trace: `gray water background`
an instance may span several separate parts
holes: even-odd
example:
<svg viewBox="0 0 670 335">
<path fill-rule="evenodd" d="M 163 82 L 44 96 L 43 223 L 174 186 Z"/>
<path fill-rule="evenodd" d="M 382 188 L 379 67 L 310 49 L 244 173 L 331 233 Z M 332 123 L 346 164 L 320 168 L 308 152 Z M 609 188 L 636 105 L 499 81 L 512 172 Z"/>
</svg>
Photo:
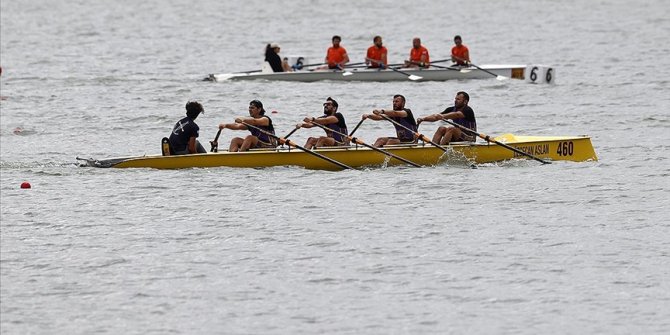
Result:
<svg viewBox="0 0 670 335">
<path fill-rule="evenodd" d="M 293 334 L 335 333 L 350 334 L 534 334 L 541 333 L 588 334 L 670 333 L 669 154 L 670 6 L 667 1 L 412 1 L 288 1 L 0 1 L 1 42 L 0 129 L 0 331 L 4 334 L 150 333 Z M 203 143 L 214 137 L 217 124 L 245 114 L 249 100 L 262 100 L 281 134 L 306 115 L 318 115 L 325 97 L 336 98 L 350 126 L 373 108 L 390 108 L 392 94 L 403 93 L 417 116 L 442 111 L 460 89 L 469 92 L 481 132 L 493 135 L 590 135 L 600 161 L 583 163 L 559 162 L 545 166 L 529 161 L 482 165 L 473 170 L 454 164 L 418 169 L 400 167 L 338 172 L 311 171 L 292 167 L 261 169 L 112 170 L 77 167 L 75 156 L 102 158 L 159 153 L 159 142 L 183 114 L 185 101 L 197 98 L 207 109 L 198 119 Z M 382 35 L 392 64 L 407 57 L 413 36 L 420 36 L 435 60 L 448 56 L 454 34 L 461 34 L 475 64 L 545 64 L 556 68 L 556 85 L 534 85 L 515 80 L 367 83 L 202 82 L 207 74 L 259 69 L 265 43 L 280 42 L 283 55 L 301 55 L 320 63 L 333 35 L 340 34 L 353 62 L 360 62 L 374 35 Z M 393 131 L 388 124 L 368 122 L 357 133 L 368 142 Z M 293 136 L 299 143 L 319 131 L 302 129 Z M 430 135 L 438 125 L 422 125 L 421 131 Z M 223 143 L 240 133 L 224 132 Z M 26 180 L 33 189 L 18 188 Z"/>
</svg>

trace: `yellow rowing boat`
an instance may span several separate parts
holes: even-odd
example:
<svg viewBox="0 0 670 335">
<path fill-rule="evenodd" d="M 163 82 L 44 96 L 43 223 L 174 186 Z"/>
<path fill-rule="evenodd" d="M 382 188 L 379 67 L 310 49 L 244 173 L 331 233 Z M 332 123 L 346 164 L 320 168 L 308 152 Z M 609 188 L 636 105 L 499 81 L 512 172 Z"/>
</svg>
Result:
<svg viewBox="0 0 670 335">
<path fill-rule="evenodd" d="M 341 170 L 342 168 L 329 161 L 295 148 L 280 147 L 275 149 L 261 149 L 244 152 L 224 152 L 171 156 L 152 155 L 106 159 L 102 160 L 77 158 L 84 162 L 81 166 L 124 168 L 145 168 L 168 169 L 216 167 L 236 167 L 253 168 L 279 166 L 298 166 L 310 169 L 327 170 Z M 444 146 L 448 153 L 429 144 L 401 145 L 382 147 L 387 151 L 419 165 L 430 166 L 453 160 L 477 164 L 497 162 L 514 159 L 526 159 L 527 157 L 502 146 L 492 143 L 459 142 Z M 598 161 L 589 136 L 516 136 L 509 133 L 495 138 L 495 140 L 538 158 L 555 161 Z M 319 148 L 314 152 L 354 168 L 405 165 L 406 163 L 381 153 L 362 146 Z"/>
</svg>

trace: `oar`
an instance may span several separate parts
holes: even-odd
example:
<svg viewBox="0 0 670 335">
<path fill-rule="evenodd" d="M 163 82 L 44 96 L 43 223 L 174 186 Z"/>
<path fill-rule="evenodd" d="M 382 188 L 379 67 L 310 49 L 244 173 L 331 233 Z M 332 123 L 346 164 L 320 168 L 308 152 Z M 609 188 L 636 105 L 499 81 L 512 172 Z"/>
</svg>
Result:
<svg viewBox="0 0 670 335">
<path fill-rule="evenodd" d="M 378 114 L 388 121 L 392 122 L 392 123 L 405 129 L 413 133 L 420 139 L 425 142 L 427 142 L 436 147 L 440 149 L 446 153 L 448 150 L 442 146 L 434 142 L 430 139 L 424 135 L 416 131 L 414 131 L 407 127 L 393 120 L 387 116 L 383 114 Z"/>
<path fill-rule="evenodd" d="M 442 60 L 438 60 L 429 62 L 427 63 L 435 66 L 437 67 L 441 67 L 433 64 L 435 63 L 440 63 L 445 62 L 450 60 L 452 59 L 440 59 Z M 413 64 L 419 65 L 422 63 L 414 61 L 408 61 Z"/>
<path fill-rule="evenodd" d="M 316 63 L 312 64 L 308 64 L 302 65 L 302 68 L 315 66 L 319 66 L 327 64 L 328 63 Z"/>
<path fill-rule="evenodd" d="M 442 59 L 429 62 L 429 64 L 440 63 L 444 62 L 449 61 L 452 59 L 450 58 L 448 59 Z"/>
<path fill-rule="evenodd" d="M 415 163 L 385 150 L 380 149 L 368 144 L 357 138 L 326 127 L 326 126 L 320 124 L 315 122 L 310 122 L 310 123 L 319 127 L 323 129 L 328 132 L 329 131 L 340 135 L 346 137 L 353 142 L 364 146 L 381 153 L 385 155 L 396 159 L 406 163 L 415 167 L 422 167 Z"/>
<path fill-rule="evenodd" d="M 222 129 L 219 129 L 213 141 L 210 141 L 211 148 L 210 152 L 218 152 L 218 140 L 220 135 L 222 131 Z"/>
<path fill-rule="evenodd" d="M 505 148 L 513 151 L 519 154 L 523 155 L 540 162 L 544 164 L 550 164 L 550 162 L 541 159 L 511 146 L 507 145 L 492 138 L 485 134 L 481 134 L 461 125 L 455 123 L 449 120 L 442 120 L 447 123 L 460 129 L 466 132 L 477 136 L 483 139 L 488 142 L 492 142 Z"/>
<path fill-rule="evenodd" d="M 408 76 L 408 79 L 415 81 L 423 79 L 423 77 L 407 73 L 397 69 L 398 68 L 393 67 L 389 67 L 389 69 L 402 74 Z"/>
<path fill-rule="evenodd" d="M 294 128 L 294 129 L 282 138 L 287 139 L 295 132 L 300 128 Z"/>
<path fill-rule="evenodd" d="M 409 80 L 415 81 L 423 79 L 423 77 L 407 73 L 400 70 L 395 67 L 387 67 L 390 69 L 394 71 L 402 74 L 408 77 Z M 368 58 L 365 58 L 373 62 L 380 63 L 382 63 L 382 61 Z"/>
<path fill-rule="evenodd" d="M 356 131 L 361 125 L 365 120 L 366 119 L 362 119 L 352 131 L 349 135 L 349 136 L 353 136 L 353 135 Z"/>
<path fill-rule="evenodd" d="M 299 129 L 300 128 L 294 128 L 293 130 L 288 133 L 288 134 L 283 137 L 284 139 L 288 139 L 288 137 L 289 137 Z"/>
<path fill-rule="evenodd" d="M 209 74 L 208 77 L 203 78 L 203 81 L 223 81 L 228 80 L 232 78 L 241 76 L 242 75 L 249 75 L 247 74 L 262 72 L 262 70 L 252 70 L 254 71 L 249 71 L 230 73 L 217 75 L 213 74 Z"/>
<path fill-rule="evenodd" d="M 343 71 L 342 74 L 344 76 L 349 76 L 355 74 L 352 72 L 344 69 L 347 67 L 354 67 L 357 65 L 365 64 L 365 62 L 358 62 L 360 63 L 355 63 L 345 64 L 345 66 L 341 68 L 340 67 L 336 68 L 342 71 Z M 315 64 L 318 65 L 324 65 L 329 63 L 322 63 L 320 64 Z M 309 71 L 313 71 L 315 70 L 311 70 Z"/>
<path fill-rule="evenodd" d="M 342 75 L 345 76 L 349 76 L 354 74 L 353 72 L 346 70 L 345 69 L 345 68 L 350 67 L 356 67 L 354 66 L 365 64 L 365 62 L 359 62 L 357 63 L 345 64 L 345 67 L 340 69 L 343 71 Z"/>
<path fill-rule="evenodd" d="M 497 80 L 504 80 L 508 79 L 507 77 L 500 75 L 498 75 L 492 72 L 482 68 L 477 65 L 473 63 L 469 62 L 470 65 L 478 69 L 495 77 L 496 77 Z M 464 69 L 459 70 L 463 73 L 466 73 L 471 71 L 469 70 L 464 68 Z M 458 57 L 454 56 L 454 58 L 455 58 L 462 61 L 467 61 Z"/>
<path fill-rule="evenodd" d="M 456 71 L 460 71 L 459 69 L 448 66 L 444 66 L 436 65 L 432 64 L 432 66 L 438 68 L 451 70 Z"/>
<path fill-rule="evenodd" d="M 354 66 L 366 64 L 365 62 L 359 62 L 355 63 L 345 64 L 345 67 L 349 67 Z"/>
<path fill-rule="evenodd" d="M 279 137 L 258 127 L 249 124 L 245 122 L 240 122 L 244 125 L 250 128 L 253 128 L 261 132 L 278 140 L 280 144 L 287 144 L 291 146 L 295 147 L 307 153 L 315 156 L 325 160 L 334 164 L 344 169 L 354 169 L 347 165 L 330 158 L 318 153 L 307 149 L 285 138 Z"/>
<path fill-rule="evenodd" d="M 218 152 L 218 140 L 220 135 L 222 131 L 222 129 L 219 129 L 213 141 L 210 141 L 211 147 L 211 148 L 210 152 Z M 288 139 L 292 134 L 298 130 L 298 128 L 294 128 L 293 130 L 286 135 L 285 134 L 284 139 Z"/>
</svg>

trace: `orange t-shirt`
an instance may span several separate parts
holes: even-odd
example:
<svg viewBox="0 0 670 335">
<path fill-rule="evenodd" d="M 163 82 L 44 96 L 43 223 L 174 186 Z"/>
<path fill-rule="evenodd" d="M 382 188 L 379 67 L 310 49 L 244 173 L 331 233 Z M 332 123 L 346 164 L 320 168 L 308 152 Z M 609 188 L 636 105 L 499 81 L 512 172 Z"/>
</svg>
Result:
<svg viewBox="0 0 670 335">
<path fill-rule="evenodd" d="M 383 46 L 381 48 L 377 48 L 374 44 L 373 46 L 369 47 L 367 51 L 367 55 L 366 57 L 372 60 L 378 60 L 383 61 L 382 55 L 387 54 L 387 48 Z M 370 67 L 376 68 L 380 66 L 378 62 L 371 61 Z M 384 61 L 384 66 L 388 65 L 387 61 Z"/>
<path fill-rule="evenodd" d="M 420 46 L 420 48 L 411 48 L 410 53 L 410 61 L 414 62 L 419 63 L 423 61 L 426 63 L 425 66 L 428 67 L 430 62 L 428 50 L 423 46 Z M 421 59 L 424 54 L 425 56 L 425 60 Z"/>
<path fill-rule="evenodd" d="M 461 44 L 460 46 L 454 46 L 451 51 L 452 55 L 460 59 L 467 60 L 469 61 L 469 51 L 467 47 L 465 45 Z M 459 65 L 466 65 L 466 62 L 461 60 L 456 59 L 456 63 Z"/>
<path fill-rule="evenodd" d="M 335 65 L 340 63 L 344 60 L 344 56 L 347 54 L 346 49 L 340 46 L 340 47 L 336 48 L 332 47 L 329 47 L 327 51 L 327 56 L 326 56 L 329 66 L 335 66 Z"/>
</svg>

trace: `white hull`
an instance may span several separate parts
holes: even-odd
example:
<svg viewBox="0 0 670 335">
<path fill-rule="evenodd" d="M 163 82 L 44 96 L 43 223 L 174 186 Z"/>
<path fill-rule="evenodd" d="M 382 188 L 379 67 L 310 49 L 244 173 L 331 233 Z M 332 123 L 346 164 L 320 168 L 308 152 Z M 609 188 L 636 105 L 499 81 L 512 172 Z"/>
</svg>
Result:
<svg viewBox="0 0 670 335">
<path fill-rule="evenodd" d="M 415 81 L 440 81 L 464 79 L 488 79 L 505 77 L 524 80 L 526 76 L 527 65 L 481 65 L 479 69 L 475 67 L 461 68 L 441 68 L 433 67 L 428 69 L 402 68 L 395 71 L 388 69 L 383 70 L 375 69 L 356 68 L 343 71 L 335 70 L 320 70 L 274 73 L 265 73 L 261 72 L 249 73 L 217 74 L 211 74 L 206 79 L 214 81 L 239 80 L 271 80 L 309 82 L 326 80 L 339 81 L 375 81 L 379 82 L 415 80 L 417 76 L 422 78 Z"/>
</svg>

